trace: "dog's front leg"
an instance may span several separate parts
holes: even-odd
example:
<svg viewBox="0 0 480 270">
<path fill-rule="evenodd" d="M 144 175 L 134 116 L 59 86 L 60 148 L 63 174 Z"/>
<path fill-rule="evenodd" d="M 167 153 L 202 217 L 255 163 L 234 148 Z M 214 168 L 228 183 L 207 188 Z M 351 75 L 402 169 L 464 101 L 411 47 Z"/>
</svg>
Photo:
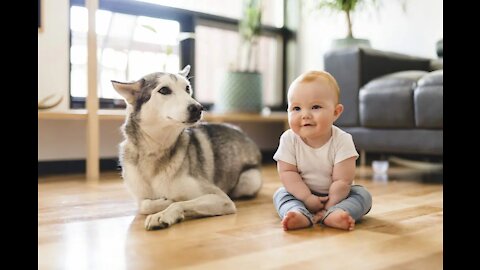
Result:
<svg viewBox="0 0 480 270">
<path fill-rule="evenodd" d="M 173 201 L 165 198 L 160 198 L 162 199 L 155 199 L 153 200 L 149 199 L 141 200 L 139 204 L 139 213 L 147 215 L 157 213 L 164 210 L 170 205 L 174 202 Z"/>
<path fill-rule="evenodd" d="M 236 208 L 234 203 L 227 195 L 221 194 L 207 194 L 191 200 L 172 203 L 168 208 L 161 212 L 147 216 L 145 223 L 145 228 L 148 230 L 160 229 L 169 227 L 171 225 L 179 222 L 186 218 L 190 218 L 211 216 L 231 214 L 236 213 Z"/>
</svg>

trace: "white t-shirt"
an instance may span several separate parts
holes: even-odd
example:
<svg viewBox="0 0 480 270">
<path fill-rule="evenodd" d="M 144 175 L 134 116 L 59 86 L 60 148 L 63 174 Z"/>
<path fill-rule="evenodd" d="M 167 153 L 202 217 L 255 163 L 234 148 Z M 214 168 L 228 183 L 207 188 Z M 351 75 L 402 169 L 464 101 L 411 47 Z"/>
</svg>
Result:
<svg viewBox="0 0 480 270">
<path fill-rule="evenodd" d="M 351 134 L 348 133 L 335 126 L 332 126 L 332 136 L 324 145 L 318 148 L 313 148 L 308 145 L 296 134 L 290 129 L 286 131 L 281 135 L 279 145 L 277 150 L 273 157 L 275 161 L 283 161 L 296 166 L 299 173 L 302 178 L 311 191 L 322 193 L 328 193 L 332 181 L 333 165 L 354 156 L 358 159 L 359 154 L 356 150 Z"/>
</svg>

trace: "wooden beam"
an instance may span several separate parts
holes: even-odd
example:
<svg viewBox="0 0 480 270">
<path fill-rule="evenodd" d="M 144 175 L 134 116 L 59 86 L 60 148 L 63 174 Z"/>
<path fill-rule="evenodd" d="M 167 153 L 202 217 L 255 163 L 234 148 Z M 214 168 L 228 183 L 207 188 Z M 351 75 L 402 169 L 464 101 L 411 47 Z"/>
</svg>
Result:
<svg viewBox="0 0 480 270">
<path fill-rule="evenodd" d="M 99 178 L 99 118 L 97 113 L 99 106 L 99 102 L 97 90 L 97 53 L 96 30 L 96 12 L 98 8 L 98 0 L 86 0 L 86 5 L 88 12 L 88 43 L 87 47 L 88 59 L 87 75 L 88 81 L 88 92 L 86 105 L 87 111 L 87 153 L 86 166 L 87 182 L 90 184 L 98 184 Z"/>
</svg>

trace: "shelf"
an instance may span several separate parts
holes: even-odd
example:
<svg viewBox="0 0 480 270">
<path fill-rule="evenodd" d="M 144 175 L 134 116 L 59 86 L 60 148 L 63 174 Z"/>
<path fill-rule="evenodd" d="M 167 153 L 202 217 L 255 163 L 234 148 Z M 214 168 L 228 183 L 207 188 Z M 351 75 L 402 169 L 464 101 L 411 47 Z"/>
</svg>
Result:
<svg viewBox="0 0 480 270">
<path fill-rule="evenodd" d="M 87 120 L 87 110 L 83 109 L 79 109 L 77 110 L 70 110 L 61 112 L 55 111 L 38 111 L 38 119 L 41 120 Z M 98 110 L 99 120 L 125 120 L 125 110 Z"/>
<path fill-rule="evenodd" d="M 276 112 L 266 115 L 259 114 L 255 113 L 229 113 L 221 114 L 217 113 L 205 112 L 202 119 L 206 121 L 219 122 L 275 122 L 288 123 L 287 113 L 281 112 Z"/>
<path fill-rule="evenodd" d="M 207 112 L 203 112 L 202 121 L 221 123 L 221 122 L 234 123 L 279 123 L 283 124 L 283 128 L 286 130 L 289 128 L 288 123 L 288 117 L 286 112 L 275 112 L 268 115 L 265 115 L 253 113 L 227 113 L 223 114 Z M 89 144 L 88 141 L 99 141 L 98 128 L 98 123 L 96 119 L 93 123 L 97 122 L 97 132 L 87 132 L 87 180 L 94 184 L 98 183 L 99 167 L 98 169 L 99 157 L 98 143 L 93 143 Z M 88 117 L 87 110 L 83 109 L 77 109 L 60 112 L 56 111 L 38 111 L 38 120 L 78 120 L 87 121 Z M 126 111 L 122 109 L 123 110 L 97 110 L 98 121 L 105 120 L 115 120 L 123 122 L 125 118 Z M 91 167 L 90 171 L 94 176 L 88 176 L 88 163 Z M 92 131 L 87 128 L 87 131 Z"/>
<path fill-rule="evenodd" d="M 281 112 L 275 112 L 268 115 L 264 115 L 253 113 L 229 113 L 221 114 L 208 112 L 204 112 L 203 119 L 204 121 L 217 122 L 262 122 L 269 123 L 276 122 L 288 125 L 288 120 L 287 113 Z M 71 110 L 62 112 L 48 111 L 38 111 L 38 120 L 87 120 L 87 112 L 84 108 L 78 110 Z M 98 110 L 99 120 L 125 120 L 125 110 Z"/>
</svg>

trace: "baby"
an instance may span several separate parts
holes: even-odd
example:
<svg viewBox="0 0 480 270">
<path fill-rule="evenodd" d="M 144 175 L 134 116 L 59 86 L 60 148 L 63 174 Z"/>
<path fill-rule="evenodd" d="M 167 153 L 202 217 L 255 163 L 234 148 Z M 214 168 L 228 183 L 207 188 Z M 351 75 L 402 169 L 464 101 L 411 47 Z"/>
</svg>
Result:
<svg viewBox="0 0 480 270">
<path fill-rule="evenodd" d="M 310 71 L 300 76 L 291 83 L 288 92 L 288 120 L 290 129 L 284 132 L 280 138 L 279 146 L 273 158 L 277 161 L 277 167 L 280 178 L 283 184 L 275 193 L 273 197 L 274 205 L 281 219 L 284 231 L 309 227 L 319 222 L 330 227 L 346 230 L 353 230 L 356 222 L 371 210 L 372 200 L 370 193 L 362 186 L 353 184 L 356 162 L 358 155 L 351 135 L 333 125 L 345 108 L 339 102 L 339 87 L 335 79 L 328 72 L 320 71 Z"/>
</svg>

